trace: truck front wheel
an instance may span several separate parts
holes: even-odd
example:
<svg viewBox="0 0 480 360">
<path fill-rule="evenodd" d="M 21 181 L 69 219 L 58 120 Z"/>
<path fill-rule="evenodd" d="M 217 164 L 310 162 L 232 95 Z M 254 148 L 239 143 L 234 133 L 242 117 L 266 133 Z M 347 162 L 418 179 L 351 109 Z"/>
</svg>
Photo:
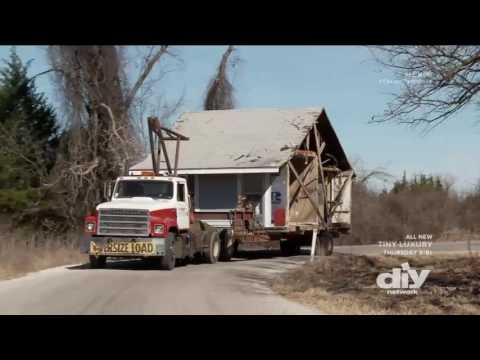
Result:
<svg viewBox="0 0 480 360">
<path fill-rule="evenodd" d="M 171 233 L 170 233 L 166 239 L 165 242 L 165 255 L 161 257 L 160 264 L 160 268 L 163 270 L 172 270 L 175 266 L 175 234 Z"/>
<path fill-rule="evenodd" d="M 94 269 L 98 269 L 105 268 L 106 266 L 106 256 L 99 256 L 91 255 L 89 256 L 90 268 Z"/>
<path fill-rule="evenodd" d="M 225 230 L 224 229 L 221 233 L 220 237 L 221 241 L 221 248 L 220 255 L 219 259 L 222 261 L 230 261 L 234 254 L 235 250 L 235 243 L 233 238 L 232 240 L 232 236 L 231 231 Z"/>
</svg>

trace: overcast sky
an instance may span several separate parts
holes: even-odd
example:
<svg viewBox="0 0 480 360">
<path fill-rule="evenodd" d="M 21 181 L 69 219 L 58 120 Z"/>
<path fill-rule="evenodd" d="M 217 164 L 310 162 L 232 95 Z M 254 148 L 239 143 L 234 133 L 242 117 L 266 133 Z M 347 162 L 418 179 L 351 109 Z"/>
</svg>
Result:
<svg viewBox="0 0 480 360">
<path fill-rule="evenodd" d="M 367 48 L 353 46 L 240 46 L 236 53 L 242 60 L 232 73 L 233 83 L 236 89 L 238 108 L 275 108 L 324 107 L 327 112 L 347 154 L 354 161 L 360 159 L 366 168 L 382 167 L 399 178 L 405 169 L 408 176 L 419 172 L 451 176 L 455 179 L 455 187 L 460 190 L 469 190 L 480 178 L 480 125 L 475 125 L 480 119 L 479 108 L 472 106 L 426 135 L 417 130 L 393 124 L 372 125 L 368 123 L 372 116 L 382 112 L 389 98 L 388 94 L 397 90 L 397 85 L 388 81 L 393 79 L 389 73 L 374 62 Z M 180 60 L 170 60 L 167 65 L 171 71 L 155 86 L 155 94 L 173 101 L 182 94 L 186 97 L 181 111 L 199 111 L 202 107 L 202 102 L 206 87 L 226 46 L 184 46 L 175 48 Z M 48 69 L 44 48 L 36 46 L 17 46 L 17 51 L 23 60 L 34 59 L 29 71 L 32 75 Z M 50 100 L 57 104 L 50 77 L 44 76 L 35 81 L 39 90 L 44 91 Z M 0 46 L 0 58 L 8 58 L 9 46 Z"/>
</svg>

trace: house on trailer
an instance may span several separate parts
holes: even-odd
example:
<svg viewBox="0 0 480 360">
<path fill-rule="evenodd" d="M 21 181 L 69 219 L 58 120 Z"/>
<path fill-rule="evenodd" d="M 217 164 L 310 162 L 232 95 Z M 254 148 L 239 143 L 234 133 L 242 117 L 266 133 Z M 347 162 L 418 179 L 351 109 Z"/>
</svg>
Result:
<svg viewBox="0 0 480 360">
<path fill-rule="evenodd" d="M 266 231 L 288 232 L 316 228 L 327 228 L 342 232 L 348 232 L 350 228 L 351 184 L 354 173 L 327 115 L 323 108 L 305 108 L 300 109 L 250 110 L 227 110 L 184 113 L 176 122 L 174 130 L 188 137 L 188 141 L 182 142 L 178 160 L 178 175 L 187 178 L 195 217 L 219 228 L 229 228 L 231 224 L 231 214 L 239 207 L 239 198 L 249 203 L 254 210 L 256 224 Z M 141 175 L 143 171 L 153 170 L 152 159 L 149 155 L 145 160 L 130 168 L 130 175 Z M 160 171 L 167 169 L 162 161 L 159 165 Z M 170 142 L 166 145 L 171 147 L 174 152 L 176 144 Z"/>
</svg>

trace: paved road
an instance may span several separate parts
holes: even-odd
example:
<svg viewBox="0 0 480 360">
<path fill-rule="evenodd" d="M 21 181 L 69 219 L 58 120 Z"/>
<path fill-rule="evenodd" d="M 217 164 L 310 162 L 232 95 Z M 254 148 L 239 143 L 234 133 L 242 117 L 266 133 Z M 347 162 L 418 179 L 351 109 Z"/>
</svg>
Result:
<svg viewBox="0 0 480 360">
<path fill-rule="evenodd" d="M 289 301 L 273 293 L 268 286 L 268 281 L 277 274 L 300 265 L 309 259 L 307 255 L 284 258 L 274 251 L 244 253 L 244 257 L 235 259 L 231 262 L 212 265 L 204 264 L 193 264 L 177 268 L 172 271 L 161 271 L 140 260 L 118 261 L 110 262 L 107 269 L 93 270 L 84 265 L 75 265 L 50 269 L 25 276 L 17 279 L 0 281 L 0 314 L 319 314 L 314 310 Z M 338 246 L 335 252 L 372 255 L 382 253 L 384 249 L 376 245 L 366 246 Z M 466 242 L 435 243 L 432 247 L 433 253 L 448 252 L 465 252 L 467 248 Z M 472 251 L 480 251 L 480 242 L 472 242 Z"/>
<path fill-rule="evenodd" d="M 273 293 L 268 286 L 268 280 L 279 273 L 301 264 L 309 257 L 301 256 L 286 258 L 256 253 L 257 259 L 241 258 L 228 263 L 206 264 L 193 264 L 176 268 L 172 271 L 161 271 L 140 260 L 117 261 L 109 263 L 108 269 L 89 269 L 84 265 L 61 267 L 46 270 L 20 278 L 0 282 L 0 314 L 317 314 L 317 312 L 304 306 L 287 300 Z"/>
</svg>

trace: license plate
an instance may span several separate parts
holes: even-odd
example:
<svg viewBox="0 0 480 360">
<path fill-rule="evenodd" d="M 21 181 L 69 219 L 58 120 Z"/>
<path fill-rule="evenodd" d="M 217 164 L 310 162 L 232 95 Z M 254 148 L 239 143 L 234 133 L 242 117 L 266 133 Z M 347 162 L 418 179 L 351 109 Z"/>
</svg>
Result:
<svg viewBox="0 0 480 360">
<path fill-rule="evenodd" d="M 111 254 L 113 255 L 120 254 L 137 255 L 135 254 L 144 255 L 149 255 L 154 254 L 154 247 L 153 243 L 149 242 L 110 242 L 102 246 L 95 244 L 95 242 L 91 241 L 90 246 L 90 252 L 93 254 Z"/>
</svg>

